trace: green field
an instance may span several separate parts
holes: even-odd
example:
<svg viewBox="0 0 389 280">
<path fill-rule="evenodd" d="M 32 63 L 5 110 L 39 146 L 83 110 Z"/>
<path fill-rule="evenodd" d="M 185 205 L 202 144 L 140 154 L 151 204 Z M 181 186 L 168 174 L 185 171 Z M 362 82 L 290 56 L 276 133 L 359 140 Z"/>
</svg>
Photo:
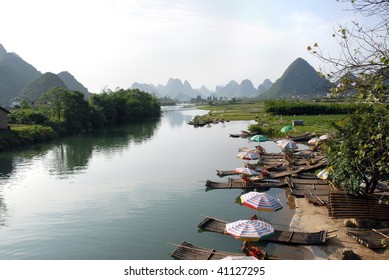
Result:
<svg viewBox="0 0 389 280">
<path fill-rule="evenodd" d="M 200 109 L 209 110 L 210 112 L 207 117 L 211 115 L 214 119 L 218 120 L 222 119 L 227 120 L 256 120 L 261 127 L 275 131 L 276 134 L 283 135 L 280 131 L 283 126 L 292 125 L 292 120 L 304 120 L 304 126 L 295 126 L 294 130 L 287 134 L 292 135 L 297 135 L 306 132 L 312 132 L 318 134 L 330 133 L 334 130 L 330 123 L 336 122 L 342 119 L 346 115 L 315 115 L 293 116 L 274 116 L 265 112 L 265 104 L 262 102 L 253 102 L 251 103 L 230 104 L 210 105 L 199 106 Z"/>
</svg>

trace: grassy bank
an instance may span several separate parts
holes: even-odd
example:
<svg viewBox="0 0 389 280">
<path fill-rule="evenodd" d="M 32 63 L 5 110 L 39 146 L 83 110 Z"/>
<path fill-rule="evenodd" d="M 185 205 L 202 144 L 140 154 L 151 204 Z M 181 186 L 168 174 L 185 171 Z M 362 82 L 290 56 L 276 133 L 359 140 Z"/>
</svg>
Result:
<svg viewBox="0 0 389 280">
<path fill-rule="evenodd" d="M 328 133 L 333 131 L 332 122 L 336 122 L 342 119 L 345 115 L 311 115 L 289 116 L 282 116 L 274 115 L 265 112 L 265 106 L 264 102 L 252 102 L 250 103 L 205 105 L 199 107 L 200 109 L 209 110 L 211 114 L 208 114 L 207 118 L 211 115 L 213 119 L 236 120 L 255 120 L 259 124 L 248 127 L 248 130 L 255 131 L 273 136 L 283 136 L 284 134 L 280 132 L 281 128 L 287 125 L 292 125 L 292 120 L 302 120 L 305 124 L 302 126 L 294 126 L 295 130 L 288 133 L 290 135 L 296 135 L 308 132 L 315 133 L 319 135 L 321 134 Z"/>
<path fill-rule="evenodd" d="M 0 152 L 8 150 L 17 147 L 33 144 L 45 142 L 55 138 L 57 136 L 53 129 L 50 127 L 39 125 L 11 125 L 11 130 L 6 130 L 0 131 Z"/>
</svg>

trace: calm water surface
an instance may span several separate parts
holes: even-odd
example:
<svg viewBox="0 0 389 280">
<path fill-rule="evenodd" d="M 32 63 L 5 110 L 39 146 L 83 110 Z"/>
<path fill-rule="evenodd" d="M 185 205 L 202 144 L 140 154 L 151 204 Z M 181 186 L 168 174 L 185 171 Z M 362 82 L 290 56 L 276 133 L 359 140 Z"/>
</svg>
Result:
<svg viewBox="0 0 389 280">
<path fill-rule="evenodd" d="M 205 191 L 206 179 L 224 181 L 228 179 L 216 177 L 216 169 L 227 170 L 242 166 L 242 161 L 236 158 L 239 147 L 255 146 L 244 139 L 229 138 L 229 134 L 246 130 L 249 122 L 243 121 L 217 124 L 210 127 L 196 128 L 186 124 L 193 116 L 207 113 L 199 109 L 165 108 L 162 119 L 139 125 L 128 125 L 83 136 L 77 136 L 19 151 L 0 153 L 0 259 L 146 259 L 170 259 L 170 253 L 176 248 L 169 243 L 179 244 L 184 240 L 201 246 L 230 251 L 238 251 L 242 243 L 227 235 L 198 231 L 197 226 L 207 214 L 228 221 L 247 218 L 256 212 L 238 203 L 241 190 L 219 190 Z M 260 213 L 261 217 L 268 219 L 279 229 L 287 229 L 294 212 L 293 201 L 284 189 L 273 189 L 268 192 L 282 201 L 284 208 L 276 213 Z M 269 252 L 282 257 L 302 259 L 308 253 L 302 249 L 270 244 L 265 247 Z M 275 143 L 267 142 L 262 145 L 269 150 L 278 151 Z"/>
</svg>

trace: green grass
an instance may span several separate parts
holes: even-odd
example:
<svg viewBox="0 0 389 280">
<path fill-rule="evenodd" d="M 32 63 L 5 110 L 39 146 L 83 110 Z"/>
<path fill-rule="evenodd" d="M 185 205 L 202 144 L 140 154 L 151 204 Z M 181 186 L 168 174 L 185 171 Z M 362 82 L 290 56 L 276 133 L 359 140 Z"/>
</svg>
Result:
<svg viewBox="0 0 389 280">
<path fill-rule="evenodd" d="M 329 133 L 334 130 L 330 123 L 336 122 L 343 118 L 346 115 L 316 115 L 294 116 L 274 116 L 268 113 L 265 113 L 264 106 L 266 105 L 262 102 L 252 102 L 254 103 L 233 104 L 209 105 L 198 107 L 205 110 L 209 110 L 214 118 L 223 118 L 226 120 L 256 120 L 260 126 L 268 129 L 270 128 L 274 131 L 279 132 L 283 126 L 292 125 L 292 120 L 304 120 L 304 126 L 294 126 L 295 130 L 287 134 L 292 135 L 296 135 L 308 132 L 319 134 Z"/>
</svg>

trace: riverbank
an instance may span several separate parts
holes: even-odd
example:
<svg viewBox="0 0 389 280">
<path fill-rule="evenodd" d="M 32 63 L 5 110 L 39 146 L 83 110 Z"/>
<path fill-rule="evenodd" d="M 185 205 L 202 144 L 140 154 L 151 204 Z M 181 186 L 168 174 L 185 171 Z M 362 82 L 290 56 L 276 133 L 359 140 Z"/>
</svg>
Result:
<svg viewBox="0 0 389 280">
<path fill-rule="evenodd" d="M 316 259 L 332 259 L 331 255 L 340 249 L 350 249 L 364 260 L 389 260 L 389 249 L 383 249 L 374 251 L 364 246 L 345 234 L 346 227 L 344 225 L 344 219 L 333 219 L 329 216 L 327 207 L 319 206 L 315 206 L 311 204 L 304 198 L 295 198 L 296 206 L 295 214 L 290 224 L 290 230 L 308 232 L 313 232 L 323 230 L 338 230 L 332 234 L 337 236 L 327 240 L 325 245 L 317 246 L 305 246 L 312 252 Z"/>
</svg>

